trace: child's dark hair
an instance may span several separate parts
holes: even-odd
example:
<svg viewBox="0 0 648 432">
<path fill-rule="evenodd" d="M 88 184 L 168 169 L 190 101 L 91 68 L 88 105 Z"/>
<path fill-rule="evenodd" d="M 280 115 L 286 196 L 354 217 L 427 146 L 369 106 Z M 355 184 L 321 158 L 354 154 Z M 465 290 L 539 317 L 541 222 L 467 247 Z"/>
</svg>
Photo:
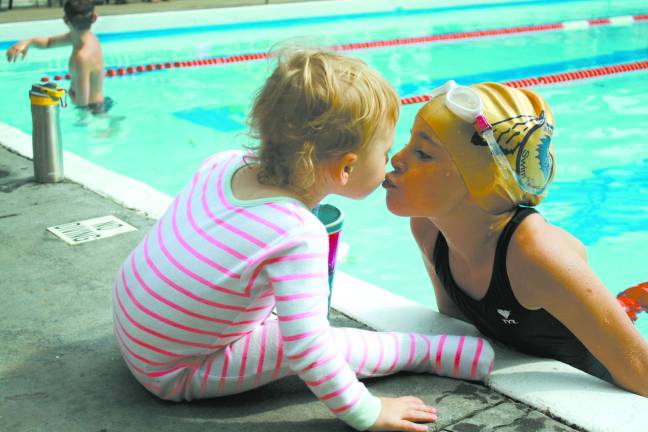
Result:
<svg viewBox="0 0 648 432">
<path fill-rule="evenodd" d="M 91 0 L 67 0 L 64 7 L 65 16 L 72 27 L 79 31 L 84 31 L 90 28 L 94 20 L 93 18 L 94 14 L 94 2 Z"/>
<path fill-rule="evenodd" d="M 260 140 L 255 158 L 259 165 L 258 180 L 263 184 L 289 188 L 302 193 L 315 182 L 317 164 L 330 158 L 350 152 L 363 151 L 372 140 L 378 129 L 396 123 L 399 113 L 399 100 L 395 91 L 383 77 L 358 59 L 320 50 L 289 48 L 279 53 L 277 67 L 257 94 L 249 118 L 252 135 Z"/>
</svg>

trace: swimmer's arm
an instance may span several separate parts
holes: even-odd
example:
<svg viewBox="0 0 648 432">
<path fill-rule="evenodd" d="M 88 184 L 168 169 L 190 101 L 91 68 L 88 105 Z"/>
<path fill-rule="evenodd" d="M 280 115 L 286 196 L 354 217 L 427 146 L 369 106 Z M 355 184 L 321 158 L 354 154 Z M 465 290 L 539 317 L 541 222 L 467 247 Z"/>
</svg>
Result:
<svg viewBox="0 0 648 432">
<path fill-rule="evenodd" d="M 509 277 L 516 296 L 522 293 L 521 304 L 544 308 L 567 327 L 609 371 L 618 386 L 648 398 L 648 345 L 636 329 L 616 300 L 590 268 L 580 249 L 575 246 L 574 237 L 561 230 L 546 223 L 542 232 L 523 229 L 524 223 L 511 241 L 507 262 Z"/>
<path fill-rule="evenodd" d="M 39 48 L 49 48 L 71 44 L 71 37 L 69 32 L 61 35 L 46 37 L 37 37 L 20 41 L 18 42 L 8 49 L 7 54 L 7 58 L 9 62 L 15 62 L 20 55 L 22 59 L 24 59 L 30 46 L 35 46 Z"/>
<path fill-rule="evenodd" d="M 434 224 L 425 218 L 410 218 L 410 227 L 413 235 L 421 251 L 425 268 L 433 285 L 438 309 L 441 313 L 463 321 L 470 322 L 458 308 L 451 298 L 449 297 L 437 276 L 434 266 L 430 260 L 432 256 L 432 252 L 438 236 L 438 230 Z"/>
</svg>

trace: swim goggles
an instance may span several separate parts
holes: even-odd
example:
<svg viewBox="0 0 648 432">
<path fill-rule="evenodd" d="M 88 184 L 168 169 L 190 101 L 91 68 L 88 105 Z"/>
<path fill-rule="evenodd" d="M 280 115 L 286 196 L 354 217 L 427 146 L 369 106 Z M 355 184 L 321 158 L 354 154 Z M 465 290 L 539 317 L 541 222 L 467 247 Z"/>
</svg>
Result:
<svg viewBox="0 0 648 432">
<path fill-rule="evenodd" d="M 493 158 L 503 177 L 506 181 L 513 181 L 525 192 L 537 195 L 539 190 L 525 183 L 511 166 L 507 158 L 502 151 L 494 136 L 492 126 L 485 117 L 483 113 L 483 104 L 479 94 L 476 90 L 470 87 L 457 84 L 454 80 L 449 80 L 444 84 L 432 90 L 428 95 L 432 98 L 445 94 L 445 104 L 448 109 L 464 121 L 473 125 L 476 131 L 487 144 Z M 507 190 L 509 196 L 512 194 Z"/>
</svg>

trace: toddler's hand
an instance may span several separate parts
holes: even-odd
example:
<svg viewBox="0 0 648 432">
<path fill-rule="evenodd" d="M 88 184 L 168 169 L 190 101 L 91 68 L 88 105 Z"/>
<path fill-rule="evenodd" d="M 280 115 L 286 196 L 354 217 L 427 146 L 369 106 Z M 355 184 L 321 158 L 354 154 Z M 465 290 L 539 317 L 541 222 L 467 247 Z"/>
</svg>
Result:
<svg viewBox="0 0 648 432">
<path fill-rule="evenodd" d="M 369 430 L 374 431 L 419 431 L 423 432 L 429 430 L 426 425 L 414 423 L 416 421 L 429 422 L 433 422 L 437 420 L 436 410 L 433 406 L 426 405 L 421 399 L 411 396 L 396 398 L 380 398 L 382 406 L 380 413 L 376 421 Z"/>
</svg>

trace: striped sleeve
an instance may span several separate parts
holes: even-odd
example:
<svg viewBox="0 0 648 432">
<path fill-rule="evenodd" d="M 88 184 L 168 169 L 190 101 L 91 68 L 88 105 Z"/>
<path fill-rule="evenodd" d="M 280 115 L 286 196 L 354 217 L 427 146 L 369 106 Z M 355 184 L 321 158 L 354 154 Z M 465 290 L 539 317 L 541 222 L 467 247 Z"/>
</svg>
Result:
<svg viewBox="0 0 648 432">
<path fill-rule="evenodd" d="M 320 400 L 339 418 L 357 430 L 367 430 L 376 420 L 380 411 L 380 400 L 372 395 L 358 379 L 335 344 L 327 317 L 329 292 L 327 267 L 328 239 L 322 226 L 317 229 L 302 230 L 300 234 L 292 236 L 264 260 L 265 266 L 263 270 L 273 289 L 277 307 L 277 314 L 285 352 L 291 370 L 297 374 Z"/>
</svg>

